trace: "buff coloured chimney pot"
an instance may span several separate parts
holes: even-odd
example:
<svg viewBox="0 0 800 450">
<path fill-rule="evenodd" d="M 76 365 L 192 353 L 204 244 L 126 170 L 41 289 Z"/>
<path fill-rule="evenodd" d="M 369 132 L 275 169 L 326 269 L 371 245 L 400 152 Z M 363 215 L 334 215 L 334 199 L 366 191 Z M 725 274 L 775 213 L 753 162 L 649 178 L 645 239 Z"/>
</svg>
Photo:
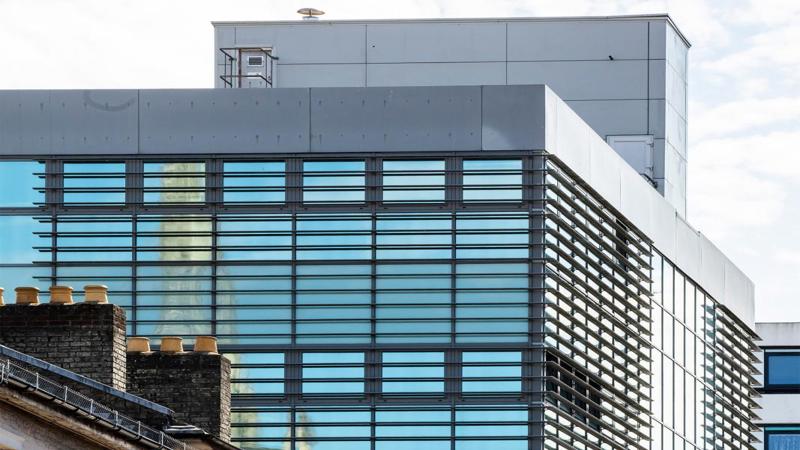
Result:
<svg viewBox="0 0 800 450">
<path fill-rule="evenodd" d="M 0 288 L 0 306 L 4 306 L 4 302 L 3 295 L 4 289 L 2 288 Z"/>
<path fill-rule="evenodd" d="M 160 351 L 166 353 L 180 353 L 184 351 L 181 337 L 162 337 L 161 342 Z"/>
<path fill-rule="evenodd" d="M 108 287 L 104 285 L 84 285 L 85 299 L 85 303 L 108 303 Z"/>
<path fill-rule="evenodd" d="M 35 287 L 18 287 L 15 289 L 16 297 L 16 304 L 29 305 L 35 305 L 39 304 L 39 289 Z"/>
<path fill-rule="evenodd" d="M 50 292 L 50 304 L 73 304 L 73 295 L 72 297 L 73 288 L 69 286 L 51 286 L 49 290 Z"/>
<path fill-rule="evenodd" d="M 194 352 L 201 353 L 216 354 L 218 353 L 217 338 L 210 336 L 197 336 L 195 342 L 194 348 Z"/>
<path fill-rule="evenodd" d="M 130 337 L 127 341 L 127 352 L 132 353 L 147 353 L 151 352 L 149 338 L 145 337 Z"/>
</svg>

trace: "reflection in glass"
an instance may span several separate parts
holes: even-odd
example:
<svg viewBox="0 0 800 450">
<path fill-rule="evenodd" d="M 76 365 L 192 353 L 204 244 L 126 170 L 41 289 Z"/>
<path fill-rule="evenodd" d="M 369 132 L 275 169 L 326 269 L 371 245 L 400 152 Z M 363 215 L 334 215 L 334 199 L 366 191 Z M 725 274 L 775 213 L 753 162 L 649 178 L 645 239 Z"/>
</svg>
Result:
<svg viewBox="0 0 800 450">
<path fill-rule="evenodd" d="M 305 161 L 303 167 L 303 201 L 307 203 L 363 203 L 365 199 L 365 161 Z"/>
<path fill-rule="evenodd" d="M 83 162 L 79 163 L 64 163 L 63 187 L 64 195 L 63 201 L 65 205 L 120 205 L 125 204 L 126 175 L 125 162 L 112 163 L 108 162 L 94 163 Z"/>
<path fill-rule="evenodd" d="M 230 204 L 240 203 L 245 204 L 278 203 L 285 202 L 286 179 L 284 161 L 264 162 L 242 162 L 224 161 L 224 187 L 223 194 L 225 203 Z"/>
<path fill-rule="evenodd" d="M 464 201 L 481 202 L 490 202 L 505 201 L 509 202 L 522 200 L 522 160 L 463 160 L 463 195 Z"/>
<path fill-rule="evenodd" d="M 200 203 L 205 202 L 205 162 L 178 161 L 174 162 L 144 162 L 143 198 L 145 203 L 152 204 L 158 203 L 177 204 Z"/>
<path fill-rule="evenodd" d="M 443 202 L 445 198 L 445 164 L 443 160 L 423 160 L 411 161 L 383 160 L 383 202 L 407 202 L 424 203 Z"/>
<path fill-rule="evenodd" d="M 32 161 L 0 161 L 0 208 L 7 207 L 34 207 L 44 202 L 45 198 L 43 189 L 45 184 L 44 177 L 35 174 L 43 174 L 45 169 L 44 164 Z"/>
<path fill-rule="evenodd" d="M 36 247 L 50 247 L 50 240 L 46 235 L 50 230 L 49 224 L 43 223 L 33 217 L 21 216 L 0 216 L 0 264 L 30 264 L 37 261 L 48 261 L 49 256 L 39 251 Z"/>
</svg>

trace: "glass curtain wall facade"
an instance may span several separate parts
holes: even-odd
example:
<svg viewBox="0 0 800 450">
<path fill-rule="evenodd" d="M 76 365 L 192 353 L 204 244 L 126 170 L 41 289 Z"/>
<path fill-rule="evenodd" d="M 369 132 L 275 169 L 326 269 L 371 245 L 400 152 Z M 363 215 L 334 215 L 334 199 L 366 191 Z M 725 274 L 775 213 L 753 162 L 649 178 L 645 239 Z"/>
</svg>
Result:
<svg viewBox="0 0 800 450">
<path fill-rule="evenodd" d="M 214 334 L 233 363 L 234 444 L 250 449 L 339 450 L 472 449 L 750 449 L 753 333 L 652 247 L 650 241 L 557 160 L 544 152 L 440 153 L 436 154 L 355 154 L 301 157 L 297 155 L 178 159 L 171 157 L 118 160 L 71 159 L 0 162 L 0 286 L 108 284 L 113 301 L 127 309 L 129 335 L 149 336 Z"/>
</svg>

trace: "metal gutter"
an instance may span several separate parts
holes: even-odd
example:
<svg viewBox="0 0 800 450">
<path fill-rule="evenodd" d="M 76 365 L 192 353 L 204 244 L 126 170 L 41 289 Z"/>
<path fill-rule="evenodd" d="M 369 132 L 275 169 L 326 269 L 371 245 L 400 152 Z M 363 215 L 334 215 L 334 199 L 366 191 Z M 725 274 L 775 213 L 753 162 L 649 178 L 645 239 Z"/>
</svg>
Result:
<svg viewBox="0 0 800 450">
<path fill-rule="evenodd" d="M 171 417 L 175 415 L 174 411 L 164 406 L 126 392 L 116 389 L 92 379 L 46 362 L 26 354 L 22 353 L 3 345 L 0 345 L 0 355 L 70 380 L 137 405 Z"/>
</svg>

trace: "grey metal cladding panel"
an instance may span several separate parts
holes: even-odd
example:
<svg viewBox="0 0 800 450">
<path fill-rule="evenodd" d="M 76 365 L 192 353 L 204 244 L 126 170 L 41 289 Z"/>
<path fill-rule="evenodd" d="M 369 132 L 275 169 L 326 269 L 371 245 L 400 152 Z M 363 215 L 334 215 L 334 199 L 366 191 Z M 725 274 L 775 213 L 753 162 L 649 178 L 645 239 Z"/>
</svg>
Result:
<svg viewBox="0 0 800 450">
<path fill-rule="evenodd" d="M 500 85 L 505 84 L 506 66 L 504 62 L 478 62 L 476 63 L 414 63 L 392 64 L 368 64 L 367 69 L 367 81 L 370 86 L 428 86 L 443 85 L 447 86 L 466 85 Z"/>
<path fill-rule="evenodd" d="M 193 89 L 189 90 L 141 90 L 141 153 L 190 153 L 303 152 L 308 151 L 308 89 Z"/>
<path fill-rule="evenodd" d="M 576 60 L 607 60 L 611 54 L 615 59 L 646 59 L 648 54 L 647 21 L 608 21 L 604 22 L 586 21 L 554 21 L 552 22 L 512 22 L 508 24 L 508 61 Z"/>
<path fill-rule="evenodd" d="M 667 21 L 665 20 L 653 20 L 649 21 L 649 59 L 666 59 L 666 28 L 670 25 L 667 25 Z"/>
<path fill-rule="evenodd" d="M 647 61 L 607 61 L 563 61 L 541 62 L 509 62 L 508 67 L 508 84 L 547 84 L 563 100 L 634 99 L 647 99 Z"/>
<path fill-rule="evenodd" d="M 45 154 L 51 152 L 51 123 L 49 99 L 51 91 L 0 91 L 0 154 Z"/>
<path fill-rule="evenodd" d="M 391 24 L 367 24 L 367 54 L 369 63 L 438 62 L 462 62 L 505 61 L 505 23 L 476 23 L 413 23 Z"/>
<path fill-rule="evenodd" d="M 281 58 L 281 63 L 291 64 L 302 63 L 364 63 L 366 58 L 365 39 L 365 24 L 298 24 L 297 25 L 253 26 L 242 25 L 236 27 L 236 47 L 273 47 L 275 55 Z"/>
<path fill-rule="evenodd" d="M 365 87 L 365 64 L 301 64 L 297 65 L 277 64 L 277 73 L 275 77 L 277 87 Z"/>
<path fill-rule="evenodd" d="M 481 87 L 420 87 L 368 88 L 356 91 L 347 89 L 327 88 L 311 88 L 311 150 L 315 152 L 356 151 L 424 151 L 477 150 L 481 148 L 480 124 L 481 118 Z"/>
<path fill-rule="evenodd" d="M 138 147 L 138 132 L 137 128 L 138 112 L 138 90 L 95 90 L 87 91 L 51 91 L 50 102 L 52 122 L 52 153 L 108 154 L 135 153 Z"/>
<path fill-rule="evenodd" d="M 687 70 L 688 48 L 684 42 L 675 30 L 670 26 L 666 26 L 666 55 L 667 63 L 671 65 L 682 79 L 687 80 Z"/>
<path fill-rule="evenodd" d="M 666 69 L 667 65 L 665 60 L 649 60 L 649 99 L 662 99 L 666 98 Z"/>
<path fill-rule="evenodd" d="M 545 149 L 545 86 L 483 86 L 482 146 L 484 150 L 496 150 Z"/>
<path fill-rule="evenodd" d="M 624 135 L 647 134 L 647 100 L 583 100 L 581 101 L 568 101 L 567 104 L 589 125 L 603 138 L 609 135 Z"/>
</svg>

